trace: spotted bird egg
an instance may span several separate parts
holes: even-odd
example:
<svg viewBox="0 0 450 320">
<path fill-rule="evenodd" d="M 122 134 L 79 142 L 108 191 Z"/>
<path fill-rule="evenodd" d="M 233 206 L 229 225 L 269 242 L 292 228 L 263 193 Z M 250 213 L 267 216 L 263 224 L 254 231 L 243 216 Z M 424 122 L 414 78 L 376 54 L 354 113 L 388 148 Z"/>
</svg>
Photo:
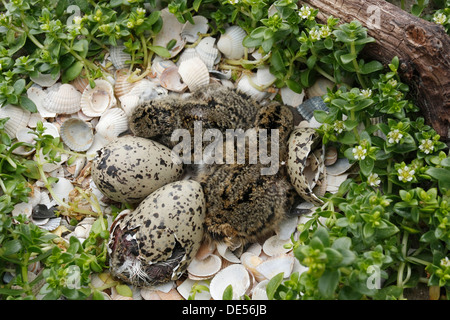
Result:
<svg viewBox="0 0 450 320">
<path fill-rule="evenodd" d="M 104 195 L 113 200 L 119 202 L 138 203 L 151 193 L 159 188 L 180 178 L 183 172 L 183 168 L 181 160 L 177 158 L 172 158 L 171 150 L 161 144 L 151 140 L 139 137 L 129 136 L 124 136 L 116 139 L 99 150 L 97 156 L 93 159 L 91 171 L 92 177 L 96 185 Z"/>
<path fill-rule="evenodd" d="M 205 216 L 205 200 L 202 188 L 198 182 L 191 180 L 182 180 L 165 185 L 155 191 L 143 200 L 133 212 L 127 210 L 117 216 L 111 227 L 111 236 L 108 247 L 112 275 L 127 283 L 137 286 L 142 287 L 155 285 L 178 279 L 185 271 L 199 249 L 204 233 L 203 224 Z"/>
</svg>

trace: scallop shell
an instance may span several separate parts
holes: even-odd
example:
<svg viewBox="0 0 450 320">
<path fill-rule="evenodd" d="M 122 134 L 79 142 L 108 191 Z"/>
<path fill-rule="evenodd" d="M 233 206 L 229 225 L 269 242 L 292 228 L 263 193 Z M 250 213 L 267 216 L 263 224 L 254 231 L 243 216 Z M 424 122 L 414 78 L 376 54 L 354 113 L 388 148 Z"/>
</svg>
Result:
<svg viewBox="0 0 450 320">
<path fill-rule="evenodd" d="M 195 48 L 196 52 L 200 58 L 205 64 L 207 66 L 208 70 L 213 70 L 216 63 L 217 64 L 220 60 L 220 54 L 218 49 L 214 46 L 215 40 L 213 37 L 204 37 L 198 44 Z"/>
<path fill-rule="evenodd" d="M 88 150 L 91 146 L 93 142 L 94 138 L 93 130 L 89 124 L 82 120 L 77 118 L 70 118 L 63 122 L 61 126 L 60 131 L 61 138 L 66 145 L 72 150 L 78 152 L 82 152 Z"/>
<path fill-rule="evenodd" d="M 244 266 L 240 264 L 233 264 L 223 269 L 217 273 L 211 281 L 210 286 L 210 291 L 211 297 L 215 300 L 222 300 L 225 289 L 230 285 L 232 286 L 232 299 L 235 300 L 239 299 L 246 293 L 249 288 L 251 284 L 250 276 L 248 272 Z"/>
<path fill-rule="evenodd" d="M 87 77 L 79 76 L 70 82 L 71 86 L 72 84 L 80 93 L 84 93 L 83 92 L 89 84 L 89 81 Z"/>
<path fill-rule="evenodd" d="M 267 86 L 273 84 L 276 79 L 276 78 L 270 71 L 269 67 L 268 66 L 259 67 L 256 73 L 256 78 L 255 80 L 258 85 L 263 86 Z"/>
<path fill-rule="evenodd" d="M 226 260 L 233 263 L 240 263 L 240 261 L 238 257 L 233 253 L 225 243 L 220 243 L 218 244 L 217 245 L 217 250 L 220 255 Z"/>
<path fill-rule="evenodd" d="M 82 94 L 71 84 L 61 84 L 56 91 L 50 90 L 44 100 L 44 108 L 49 111 L 58 114 L 70 114 L 75 113 L 79 111 L 81 107 L 80 103 Z"/>
<path fill-rule="evenodd" d="M 261 91 L 256 88 L 251 84 L 252 82 L 256 84 L 256 75 L 243 75 L 239 81 L 237 85 L 237 90 L 242 92 L 248 95 L 252 98 L 257 101 L 261 101 L 262 100 L 270 95 L 269 93 L 265 91 Z"/>
<path fill-rule="evenodd" d="M 177 65 L 179 66 L 182 62 L 199 56 L 195 48 L 185 48 L 180 55 L 178 60 L 176 64 Z"/>
<path fill-rule="evenodd" d="M 207 279 L 211 278 L 218 272 L 219 272 L 222 266 L 222 259 L 216 255 L 212 254 L 203 260 L 199 260 L 196 258 L 193 259 L 187 268 L 188 274 L 190 279 L 197 280 Z"/>
<path fill-rule="evenodd" d="M 30 144 L 36 144 L 35 138 L 37 136 L 31 133 L 30 134 L 30 129 L 26 127 L 24 127 L 19 129 L 16 133 L 16 137 L 18 142 L 24 142 Z M 19 147 L 14 149 L 12 153 L 24 156 L 28 156 L 29 155 L 35 151 L 35 149 L 27 146 L 21 146 Z"/>
<path fill-rule="evenodd" d="M 55 84 L 58 80 L 60 76 L 60 72 L 56 77 L 52 77 L 54 76 L 50 74 L 45 74 L 38 72 L 38 75 L 36 76 L 30 76 L 30 79 L 35 83 L 41 86 L 42 87 L 49 87 Z"/>
<path fill-rule="evenodd" d="M 291 236 L 295 231 L 297 227 L 297 222 L 298 218 L 299 217 L 295 216 L 294 217 L 286 218 L 280 223 L 277 232 L 278 238 L 281 240 L 288 240 L 292 237 Z"/>
<path fill-rule="evenodd" d="M 59 129 L 59 125 L 51 122 L 43 122 L 44 132 L 44 134 L 49 135 L 50 135 L 55 138 L 60 137 Z"/>
<path fill-rule="evenodd" d="M 164 59 L 158 56 L 156 56 L 152 63 L 151 69 L 152 73 L 152 76 L 154 76 L 158 78 L 160 78 L 161 74 L 168 68 L 175 66 L 175 64 L 173 61 Z"/>
<path fill-rule="evenodd" d="M 176 43 L 170 51 L 171 56 L 169 57 L 171 58 L 177 55 L 185 46 L 186 40 L 181 37 L 181 33 L 184 26 L 184 24 L 181 24 L 173 14 L 166 8 L 166 9 L 161 10 L 161 17 L 163 21 L 163 25 L 161 30 L 155 37 L 153 41 L 153 45 L 158 46 L 166 47 L 168 43 L 174 39 Z"/>
<path fill-rule="evenodd" d="M 305 101 L 300 105 L 297 108 L 297 110 L 303 118 L 309 122 L 313 119 L 315 109 L 316 110 L 329 111 L 329 110 L 322 98 L 318 96 L 316 96 Z"/>
<path fill-rule="evenodd" d="M 347 158 L 338 158 L 334 164 L 327 167 L 327 174 L 330 175 L 339 175 L 344 173 L 349 170 L 352 166 L 354 164 L 351 164 Z"/>
<path fill-rule="evenodd" d="M 0 108 L 0 120 L 7 117 L 10 119 L 5 123 L 4 128 L 5 132 L 12 138 L 16 137 L 17 132 L 22 128 L 26 128 L 31 115 L 30 111 L 24 109 L 13 105 L 7 104 Z"/>
<path fill-rule="evenodd" d="M 306 89 L 306 93 L 309 98 L 316 97 L 321 97 L 326 94 L 327 94 L 327 88 L 332 89 L 334 85 L 334 82 L 322 77 L 321 77 L 316 80 L 316 81 L 312 86 Z"/>
<path fill-rule="evenodd" d="M 178 292 L 182 295 L 184 299 L 188 300 L 192 293 L 192 287 L 197 284 L 197 285 L 201 285 L 206 287 L 209 288 L 209 282 L 202 280 L 198 281 L 187 278 L 186 280 L 185 280 L 176 288 Z M 195 295 L 195 300 L 209 300 L 211 299 L 211 295 L 208 290 L 204 290 L 204 291 L 197 292 Z"/>
<path fill-rule="evenodd" d="M 269 300 L 268 296 L 267 295 L 267 285 L 269 282 L 269 280 L 264 280 L 260 282 L 252 289 L 252 296 L 251 294 L 252 300 Z"/>
<path fill-rule="evenodd" d="M 100 119 L 95 128 L 97 133 L 101 135 L 109 141 L 113 140 L 128 129 L 128 118 L 126 114 L 122 109 L 118 108 L 111 108 L 103 113 Z"/>
<path fill-rule="evenodd" d="M 242 43 L 243 39 L 247 35 L 245 31 L 240 27 L 235 25 L 230 27 L 226 28 L 225 32 L 221 35 L 217 44 L 219 51 L 223 53 L 226 58 L 231 59 L 240 59 L 244 56 L 245 48 Z"/>
<path fill-rule="evenodd" d="M 48 222 L 39 226 L 41 228 L 48 231 L 52 231 L 56 229 L 60 226 L 61 221 L 61 217 L 57 217 L 57 218 L 48 219 Z"/>
<path fill-rule="evenodd" d="M 290 239 L 284 240 L 286 239 L 280 239 L 278 235 L 274 235 L 266 240 L 263 245 L 263 250 L 266 255 L 271 256 L 275 256 L 277 255 L 286 253 L 290 251 L 292 249 L 288 249 L 284 248 L 284 245 L 288 244 L 292 244 L 291 243 Z"/>
<path fill-rule="evenodd" d="M 256 268 L 257 272 L 259 272 L 265 279 L 269 280 L 278 274 L 282 272 L 284 273 L 284 278 L 288 278 L 291 275 L 294 263 L 295 258 L 289 255 L 280 255 L 268 259 L 260 263 Z"/>
<path fill-rule="evenodd" d="M 117 98 L 119 98 L 124 95 L 130 92 L 136 83 L 134 82 L 130 82 L 129 79 L 130 75 L 128 69 L 121 69 L 116 71 L 115 76 L 114 93 Z"/>
<path fill-rule="evenodd" d="M 207 33 L 208 29 L 209 29 L 208 20 L 207 18 L 203 16 L 198 15 L 193 17 L 194 24 L 193 24 L 188 21 L 185 23 L 182 29 L 180 34 L 183 39 L 185 39 L 185 41 L 189 43 L 193 43 L 198 40 L 199 36 L 198 34 L 203 34 Z"/>
<path fill-rule="evenodd" d="M 113 87 L 110 82 L 98 78 L 95 82 L 95 87 L 91 88 L 90 86 L 86 88 L 82 95 L 81 100 L 81 109 L 86 116 L 94 117 L 101 116 L 103 112 L 110 108 L 115 106 L 117 102 L 114 96 L 114 91 Z"/>
<path fill-rule="evenodd" d="M 193 58 L 188 60 L 181 63 L 178 69 L 179 74 L 180 74 L 183 81 L 188 87 L 191 92 L 195 91 L 201 87 L 209 84 L 210 78 L 208 70 L 204 62 L 199 58 Z"/>
<path fill-rule="evenodd" d="M 127 48 L 123 45 L 119 45 L 117 46 L 111 46 L 109 51 L 110 57 L 109 57 L 115 68 L 117 70 L 125 68 L 130 64 L 126 61 L 131 61 L 131 55 L 123 51 Z"/>
<path fill-rule="evenodd" d="M 297 108 L 297 107 L 303 103 L 304 98 L 305 94 L 303 90 L 300 94 L 290 89 L 290 88 L 286 86 L 282 88 L 281 87 L 280 92 L 281 98 L 284 104 L 290 106 Z"/>
<path fill-rule="evenodd" d="M 325 157 L 325 164 L 326 166 L 330 166 L 334 164 L 337 160 L 338 154 L 336 147 L 332 146 L 330 146 L 326 148 Z"/>
<path fill-rule="evenodd" d="M 43 118 L 55 117 L 56 113 L 48 111 L 45 107 L 44 101 L 46 101 L 46 96 L 47 98 L 48 93 L 41 88 L 40 86 L 36 85 L 32 85 L 27 91 L 27 97 L 34 102 L 38 111 L 38 114 Z"/>
<path fill-rule="evenodd" d="M 184 92 L 188 87 L 185 83 L 182 82 L 181 77 L 178 71 L 178 67 L 175 65 L 165 69 L 159 77 L 161 86 L 166 89 L 172 91 L 180 93 Z"/>
</svg>

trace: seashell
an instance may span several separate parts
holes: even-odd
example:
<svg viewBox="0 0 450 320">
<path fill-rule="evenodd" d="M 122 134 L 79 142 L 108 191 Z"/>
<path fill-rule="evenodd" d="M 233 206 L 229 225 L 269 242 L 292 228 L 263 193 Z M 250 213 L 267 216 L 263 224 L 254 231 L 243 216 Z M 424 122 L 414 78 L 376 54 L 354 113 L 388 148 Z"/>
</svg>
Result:
<svg viewBox="0 0 450 320">
<path fill-rule="evenodd" d="M 37 136 L 31 133 L 30 134 L 30 129 L 26 127 L 24 127 L 19 129 L 16 133 L 16 137 L 18 142 L 22 142 L 34 145 L 37 142 L 33 139 Z M 36 149 L 26 146 L 21 146 L 16 148 L 11 152 L 18 155 L 27 156 L 34 152 L 35 150 Z"/>
<path fill-rule="evenodd" d="M 216 248 L 216 244 L 213 242 L 204 241 L 197 252 L 195 258 L 199 260 L 202 260 L 206 258 L 213 253 Z"/>
<path fill-rule="evenodd" d="M 285 239 L 280 239 L 278 235 L 274 235 L 266 240 L 263 245 L 263 250 L 266 255 L 271 256 L 275 256 L 277 255 L 286 253 L 290 251 L 292 249 L 288 249 L 284 248 L 284 245 L 288 244 L 292 244 L 291 243 L 290 239 L 284 240 Z"/>
<path fill-rule="evenodd" d="M 5 132 L 9 135 L 10 138 L 15 138 L 19 129 L 26 128 L 31 114 L 30 111 L 23 109 L 20 107 L 9 104 L 7 104 L 0 108 L 0 119 L 7 118 L 8 116 L 9 120 L 5 123 L 4 128 Z"/>
<path fill-rule="evenodd" d="M 334 82 L 331 81 L 323 77 L 319 77 L 316 81 L 312 86 L 306 89 L 306 94 L 308 98 L 317 97 L 321 97 L 326 94 L 327 94 L 327 88 L 332 89 L 334 86 Z"/>
<path fill-rule="evenodd" d="M 50 122 L 44 122 L 43 125 L 44 129 L 44 133 L 47 135 L 50 135 L 55 138 L 60 137 L 59 128 L 57 124 Z"/>
<path fill-rule="evenodd" d="M 22 202 L 14 205 L 14 207 L 11 213 L 13 214 L 11 215 L 16 217 L 20 215 L 24 215 L 28 218 L 30 218 L 32 214 L 32 208 L 33 210 L 31 203 Z"/>
<path fill-rule="evenodd" d="M 116 46 L 111 46 L 109 52 L 109 58 L 114 66 L 116 70 L 122 69 L 128 67 L 129 65 L 129 61 L 131 61 L 131 56 L 130 54 L 125 52 L 126 47 L 123 45 L 120 45 Z"/>
<path fill-rule="evenodd" d="M 41 228 L 48 231 L 52 231 L 56 229 L 60 226 L 61 222 L 61 217 L 57 217 L 57 218 L 48 219 L 48 222 L 39 226 Z"/>
<path fill-rule="evenodd" d="M 237 90 L 248 95 L 252 98 L 257 101 L 260 101 L 269 96 L 269 93 L 265 91 L 262 91 L 256 88 L 252 83 L 256 84 L 256 75 L 243 75 L 239 81 L 237 85 Z"/>
<path fill-rule="evenodd" d="M 53 190 L 56 197 L 62 201 L 68 202 L 69 198 L 69 194 L 74 188 L 70 180 L 63 178 L 59 178 L 59 180 L 52 185 Z"/>
<path fill-rule="evenodd" d="M 82 120 L 77 118 L 70 118 L 63 122 L 60 129 L 60 133 L 62 141 L 73 151 L 80 152 L 88 150 L 91 146 L 93 142 L 94 138 L 93 130 L 89 124 Z"/>
<path fill-rule="evenodd" d="M 208 70 L 204 62 L 199 58 L 193 58 L 188 60 L 181 63 L 178 69 L 179 74 L 180 74 L 183 81 L 188 87 L 191 92 L 192 92 L 203 86 L 208 85 L 210 81 L 210 78 Z"/>
<path fill-rule="evenodd" d="M 265 279 L 269 280 L 279 273 L 283 272 L 284 274 L 283 278 L 287 278 L 291 275 L 294 263 L 295 258 L 289 255 L 280 255 L 268 259 L 260 263 L 256 268 L 257 272 L 266 278 Z"/>
<path fill-rule="evenodd" d="M 297 108 L 300 104 L 301 105 L 304 99 L 305 95 L 304 91 L 303 90 L 300 94 L 295 92 L 288 87 L 286 86 L 282 88 L 281 87 L 280 92 L 281 98 L 284 104 L 290 106 Z"/>
<path fill-rule="evenodd" d="M 317 110 L 329 111 L 329 110 L 322 98 L 318 96 L 317 96 L 307 100 L 297 107 L 297 111 L 301 114 L 303 118 L 309 122 L 313 119 L 314 115 L 314 111 Z"/>
<path fill-rule="evenodd" d="M 340 175 L 344 173 L 350 169 L 353 165 L 354 164 L 351 164 L 347 158 L 339 158 L 333 165 L 327 166 L 327 174 L 330 175 Z"/>
<path fill-rule="evenodd" d="M 235 26 L 228 27 L 218 40 L 217 47 L 221 53 L 223 53 L 226 58 L 231 59 L 240 59 L 244 56 L 245 52 L 245 48 L 242 43 L 245 36 L 247 36 L 246 32 L 241 27 L 234 25 Z"/>
<path fill-rule="evenodd" d="M 114 95 L 114 91 L 113 87 L 109 81 L 98 79 L 94 81 L 96 85 L 95 88 L 87 87 L 83 93 L 81 99 L 81 109 L 86 116 L 94 117 L 101 116 L 106 110 L 115 106 L 117 102 Z"/>
<path fill-rule="evenodd" d="M 336 147 L 332 146 L 330 146 L 326 148 L 324 164 L 326 165 L 324 166 L 330 166 L 334 164 L 337 160 L 338 154 Z"/>
<path fill-rule="evenodd" d="M 185 41 L 189 43 L 193 43 L 198 40 L 199 36 L 199 34 L 206 34 L 209 29 L 208 20 L 207 18 L 203 16 L 198 15 L 193 17 L 192 18 L 195 24 L 193 24 L 188 21 L 185 23 L 182 29 L 180 34 L 183 39 L 185 39 Z"/>
<path fill-rule="evenodd" d="M 297 227 L 297 222 L 298 218 L 299 217 L 295 216 L 293 217 L 285 218 L 284 220 L 280 222 L 277 232 L 278 238 L 281 240 L 289 240 L 291 236 L 295 231 Z"/>
<path fill-rule="evenodd" d="M 129 93 L 132 89 L 136 83 L 134 82 L 130 82 L 129 80 L 130 76 L 129 71 L 128 69 L 121 69 L 116 71 L 115 76 L 114 92 L 115 96 L 119 99 L 122 96 Z"/>
<path fill-rule="evenodd" d="M 43 102 L 48 100 L 46 98 L 48 94 L 49 93 L 45 91 L 40 87 L 36 85 L 32 85 L 27 91 L 27 97 L 34 102 L 38 111 L 37 114 L 39 114 L 42 118 L 46 118 L 55 117 L 56 113 L 54 112 L 48 111 L 45 107 L 45 103 Z"/>
<path fill-rule="evenodd" d="M 349 174 L 347 173 L 342 173 L 344 174 L 336 175 L 327 175 L 326 191 L 327 191 L 331 193 L 336 193 L 338 190 L 341 184 L 348 178 Z"/>
<path fill-rule="evenodd" d="M 185 39 L 181 37 L 181 33 L 184 26 L 184 24 L 181 24 L 173 14 L 169 12 L 170 11 L 166 8 L 160 11 L 163 22 L 163 25 L 161 30 L 159 32 L 155 37 L 153 41 L 153 45 L 157 46 L 161 46 L 166 48 L 168 43 L 174 39 L 176 43 L 170 51 L 171 56 L 169 57 L 171 58 L 175 56 L 184 48 L 186 41 Z"/>
<path fill-rule="evenodd" d="M 233 294 L 232 299 L 237 300 L 241 298 L 247 291 L 251 284 L 250 277 L 249 273 L 243 265 L 239 264 L 233 264 L 223 269 L 217 273 L 211 281 L 210 286 L 210 291 L 211 297 L 215 300 L 222 300 L 225 289 L 230 285 L 232 286 L 232 290 Z"/>
<path fill-rule="evenodd" d="M 261 278 L 259 273 L 257 272 L 256 267 L 263 262 L 263 259 L 253 253 L 249 252 L 246 252 L 241 255 L 240 259 L 242 263 L 249 272 L 253 274 L 257 280 Z"/>
<path fill-rule="evenodd" d="M 111 141 L 118 137 L 122 133 L 128 130 L 128 119 L 126 113 L 122 109 L 118 108 L 111 108 L 104 112 L 101 117 L 95 128 L 97 133 L 103 136 L 106 140 Z"/>
<path fill-rule="evenodd" d="M 84 77 L 80 75 L 70 82 L 69 83 L 75 87 L 80 93 L 84 93 L 83 92 L 89 84 L 89 81 L 87 77 Z"/>
<path fill-rule="evenodd" d="M 174 66 L 165 69 L 160 76 L 160 83 L 162 87 L 167 89 L 171 91 L 178 92 L 180 93 L 185 91 L 186 90 L 188 86 L 184 83 L 181 81 L 181 77 L 178 71 L 178 67 L 174 65 Z"/>
<path fill-rule="evenodd" d="M 97 151 L 99 150 L 106 145 L 109 141 L 99 133 L 95 133 L 94 135 L 94 139 L 93 143 L 90 148 L 86 151 L 86 159 L 89 161 L 93 160 L 96 156 L 97 155 Z"/>
<path fill-rule="evenodd" d="M 252 300 L 269 300 L 268 296 L 267 295 L 267 285 L 269 282 L 269 280 L 264 280 L 260 282 L 252 289 L 252 292 L 251 297 L 252 295 Z"/>
<path fill-rule="evenodd" d="M 188 300 L 192 293 L 192 287 L 195 285 L 200 285 L 209 288 L 209 284 L 207 281 L 201 280 L 200 281 L 194 280 L 188 278 L 182 282 L 176 289 L 184 299 Z M 204 291 L 196 292 L 195 296 L 195 300 L 210 300 L 211 298 L 211 294 L 209 293 L 209 289 Z"/>
<path fill-rule="evenodd" d="M 270 85 L 275 82 L 276 78 L 270 71 L 269 67 L 268 66 L 265 66 L 258 68 L 256 72 L 256 77 L 255 81 L 258 85 L 262 86 L 266 86 Z"/>
<path fill-rule="evenodd" d="M 178 60 L 176 64 L 177 65 L 179 66 L 182 62 L 199 56 L 196 50 L 196 48 L 185 48 L 180 55 Z"/>
<path fill-rule="evenodd" d="M 81 94 L 73 85 L 69 84 L 62 84 L 55 90 L 50 90 L 47 95 L 44 99 L 44 103 L 45 109 L 51 112 L 58 114 L 71 114 L 80 111 Z"/>
<path fill-rule="evenodd" d="M 55 84 L 58 80 L 60 76 L 60 73 L 58 73 L 56 77 L 52 77 L 54 76 L 51 74 L 45 74 L 38 72 L 37 76 L 30 76 L 30 79 L 35 83 L 41 86 L 42 87 L 49 87 Z"/>
<path fill-rule="evenodd" d="M 213 277 L 217 272 L 219 272 L 222 266 L 222 259 L 216 255 L 212 254 L 203 260 L 199 260 L 196 258 L 193 259 L 187 268 L 188 275 L 190 279 L 197 280 L 208 279 Z"/>
<path fill-rule="evenodd" d="M 127 116 L 131 116 L 135 108 L 135 107 L 139 105 L 140 100 L 139 96 L 130 93 L 122 96 L 119 99 L 122 108 L 127 115 Z"/>
<path fill-rule="evenodd" d="M 213 37 L 204 37 L 198 44 L 195 48 L 196 53 L 197 53 L 200 58 L 205 64 L 207 66 L 208 70 L 212 70 L 214 69 L 214 65 L 218 63 L 220 60 L 220 54 L 218 49 L 214 46 L 215 40 Z"/>
<path fill-rule="evenodd" d="M 258 243 L 254 243 L 250 245 L 245 252 L 252 253 L 258 256 L 261 254 L 262 248 L 261 244 Z"/>
<path fill-rule="evenodd" d="M 236 256 L 225 243 L 218 243 L 217 246 L 217 250 L 220 255 L 221 256 L 226 260 L 233 263 L 240 263 L 240 261 L 238 257 L 236 257 Z"/>
<path fill-rule="evenodd" d="M 175 66 L 175 64 L 173 61 L 164 59 L 158 56 L 156 56 L 152 63 L 151 69 L 152 73 L 152 75 L 158 78 L 160 78 L 161 74 L 168 68 Z"/>
<path fill-rule="evenodd" d="M 157 295 L 159 296 L 161 300 L 183 300 L 183 298 L 174 287 L 169 292 L 165 293 L 166 292 L 157 291 Z"/>
<path fill-rule="evenodd" d="M 35 113 L 31 113 L 30 118 L 28 122 L 28 127 L 31 128 L 36 128 L 37 126 L 37 124 L 40 120 L 40 122 L 44 122 L 44 119 L 39 112 Z"/>
</svg>

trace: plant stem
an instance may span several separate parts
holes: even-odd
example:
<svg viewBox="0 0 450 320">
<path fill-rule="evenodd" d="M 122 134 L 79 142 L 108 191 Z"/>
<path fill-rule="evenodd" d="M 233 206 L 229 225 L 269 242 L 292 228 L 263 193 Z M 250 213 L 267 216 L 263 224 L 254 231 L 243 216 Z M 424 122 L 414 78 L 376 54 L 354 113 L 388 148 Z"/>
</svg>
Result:
<svg viewBox="0 0 450 320">
<path fill-rule="evenodd" d="M 353 60 L 353 66 L 354 66 L 357 77 L 361 85 L 365 90 L 367 87 L 361 73 L 360 74 L 360 69 L 356 58 L 354 59 Z M 354 41 L 352 41 L 350 45 L 351 53 L 351 54 L 356 56 L 356 49 Z"/>
</svg>

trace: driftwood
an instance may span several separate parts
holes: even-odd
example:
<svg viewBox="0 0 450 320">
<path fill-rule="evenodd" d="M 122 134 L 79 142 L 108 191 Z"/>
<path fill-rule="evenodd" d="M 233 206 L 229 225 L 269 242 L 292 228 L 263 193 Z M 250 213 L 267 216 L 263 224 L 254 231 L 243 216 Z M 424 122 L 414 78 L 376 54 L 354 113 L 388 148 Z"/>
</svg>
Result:
<svg viewBox="0 0 450 320">
<path fill-rule="evenodd" d="M 369 58 L 377 60 L 385 64 L 389 63 L 395 55 L 400 59 L 399 73 L 403 81 L 408 84 L 426 120 L 444 140 L 449 140 L 450 136 L 450 38 L 445 32 L 443 27 L 416 17 L 402 10 L 398 7 L 384 0 L 305 0 L 298 3 L 308 5 L 319 10 L 318 20 L 323 24 L 331 14 L 342 22 L 350 22 L 357 19 L 368 31 L 368 35 L 376 39 L 376 43 L 372 43 L 366 46 L 362 53 Z"/>
</svg>

